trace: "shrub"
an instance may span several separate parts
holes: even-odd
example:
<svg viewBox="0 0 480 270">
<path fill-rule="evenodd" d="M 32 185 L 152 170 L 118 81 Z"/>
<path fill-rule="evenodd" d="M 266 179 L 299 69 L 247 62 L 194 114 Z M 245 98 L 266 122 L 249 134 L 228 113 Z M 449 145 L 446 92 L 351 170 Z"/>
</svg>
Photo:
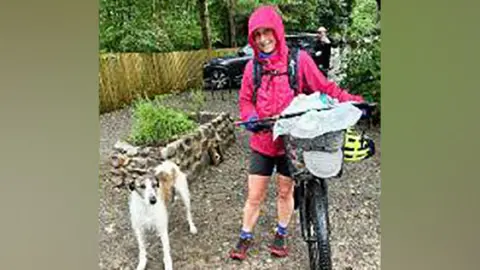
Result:
<svg viewBox="0 0 480 270">
<path fill-rule="evenodd" d="M 201 121 L 200 120 L 200 112 L 204 107 L 206 103 L 206 98 L 204 94 L 204 91 L 200 88 L 195 88 L 190 90 L 190 101 L 189 106 L 191 111 L 195 112 L 197 118 L 197 122 Z"/>
<path fill-rule="evenodd" d="M 173 136 L 186 134 L 197 127 L 197 123 L 188 117 L 188 115 L 178 110 L 164 106 L 160 102 L 160 98 L 158 97 L 153 100 L 147 98 L 138 100 L 134 103 L 133 110 L 133 124 L 130 135 L 130 140 L 133 144 L 140 145 L 158 145 L 168 142 Z"/>
<path fill-rule="evenodd" d="M 367 101 L 380 103 L 381 97 L 381 60 L 380 37 L 376 37 L 371 40 L 360 42 L 348 55 L 346 62 L 346 67 L 345 71 L 346 75 L 345 79 L 341 82 L 341 86 L 350 89 L 351 93 L 360 94 L 365 97 Z"/>
<path fill-rule="evenodd" d="M 372 30 L 376 29 L 378 19 L 376 1 L 372 0 L 355 0 L 354 6 L 350 15 L 351 23 L 348 29 L 347 34 L 351 39 L 360 39 L 371 34 Z"/>
<path fill-rule="evenodd" d="M 350 46 L 350 50 L 345 60 L 346 67 L 343 71 L 346 75 L 341 84 L 342 87 L 350 89 L 351 93 L 360 94 L 365 97 L 367 101 L 380 103 L 381 99 L 381 48 L 380 29 L 377 23 L 378 17 L 375 0 L 356 0 L 351 16 L 351 24 L 347 32 Z"/>
</svg>

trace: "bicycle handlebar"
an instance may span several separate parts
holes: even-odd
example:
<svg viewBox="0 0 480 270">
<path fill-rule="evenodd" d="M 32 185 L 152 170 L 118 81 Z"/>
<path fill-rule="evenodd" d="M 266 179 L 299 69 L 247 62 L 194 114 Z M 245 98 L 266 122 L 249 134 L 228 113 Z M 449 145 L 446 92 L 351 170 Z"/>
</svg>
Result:
<svg viewBox="0 0 480 270">
<path fill-rule="evenodd" d="M 278 115 L 270 117 L 266 117 L 261 119 L 246 121 L 236 121 L 234 125 L 238 126 L 257 123 L 262 123 L 274 121 L 281 119 L 283 119 L 295 117 L 302 115 L 312 110 L 319 111 L 323 111 L 333 109 L 331 108 L 325 108 L 323 109 L 313 109 L 305 111 L 294 113 L 282 115 Z M 370 111 L 377 106 L 377 103 L 353 103 L 351 104 L 362 110 L 365 110 Z"/>
</svg>

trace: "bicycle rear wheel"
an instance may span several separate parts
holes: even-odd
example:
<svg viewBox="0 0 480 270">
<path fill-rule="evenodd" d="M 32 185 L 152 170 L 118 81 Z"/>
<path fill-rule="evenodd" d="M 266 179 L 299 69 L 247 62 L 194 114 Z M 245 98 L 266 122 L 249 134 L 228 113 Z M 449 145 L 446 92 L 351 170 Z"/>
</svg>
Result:
<svg viewBox="0 0 480 270">
<path fill-rule="evenodd" d="M 306 215 L 307 242 L 309 254 L 310 268 L 312 270 L 331 270 L 332 268 L 330 243 L 329 240 L 330 231 L 329 224 L 327 188 L 325 180 L 321 179 L 312 179 L 308 184 L 307 208 Z"/>
</svg>

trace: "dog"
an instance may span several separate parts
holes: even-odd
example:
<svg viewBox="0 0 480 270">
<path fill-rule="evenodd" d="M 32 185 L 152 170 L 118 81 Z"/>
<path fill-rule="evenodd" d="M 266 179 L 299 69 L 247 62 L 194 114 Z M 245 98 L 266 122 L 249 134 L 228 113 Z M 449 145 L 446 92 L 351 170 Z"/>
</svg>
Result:
<svg viewBox="0 0 480 270">
<path fill-rule="evenodd" d="M 136 179 L 129 183 L 130 196 L 129 201 L 129 208 L 132 228 L 136 238 L 139 250 L 137 270 L 144 270 L 147 262 L 147 255 L 145 243 L 145 231 L 150 229 L 155 231 L 162 241 L 164 270 L 173 270 L 170 247 L 168 232 L 168 215 L 167 206 L 172 195 L 172 187 L 180 196 L 184 204 L 186 211 L 186 216 L 190 229 L 190 233 L 197 234 L 197 229 L 192 219 L 190 201 L 190 195 L 186 176 L 174 162 L 167 160 Z"/>
</svg>

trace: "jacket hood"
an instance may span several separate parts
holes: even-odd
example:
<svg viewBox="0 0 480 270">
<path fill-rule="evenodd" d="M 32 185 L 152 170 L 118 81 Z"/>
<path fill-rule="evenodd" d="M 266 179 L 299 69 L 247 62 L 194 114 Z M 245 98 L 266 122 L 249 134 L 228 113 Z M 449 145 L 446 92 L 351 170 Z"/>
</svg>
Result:
<svg viewBox="0 0 480 270">
<path fill-rule="evenodd" d="M 269 28 L 273 29 L 276 40 L 276 51 L 277 55 L 271 60 L 274 61 L 278 59 L 282 60 L 286 60 L 288 53 L 288 48 L 286 44 L 285 38 L 284 27 L 283 22 L 281 16 L 277 12 L 274 6 L 266 5 L 258 8 L 253 12 L 249 19 L 248 26 L 248 41 L 250 45 L 253 49 L 255 58 L 259 59 L 259 51 L 254 41 L 253 34 L 255 30 L 262 27 L 265 28 Z"/>
</svg>

